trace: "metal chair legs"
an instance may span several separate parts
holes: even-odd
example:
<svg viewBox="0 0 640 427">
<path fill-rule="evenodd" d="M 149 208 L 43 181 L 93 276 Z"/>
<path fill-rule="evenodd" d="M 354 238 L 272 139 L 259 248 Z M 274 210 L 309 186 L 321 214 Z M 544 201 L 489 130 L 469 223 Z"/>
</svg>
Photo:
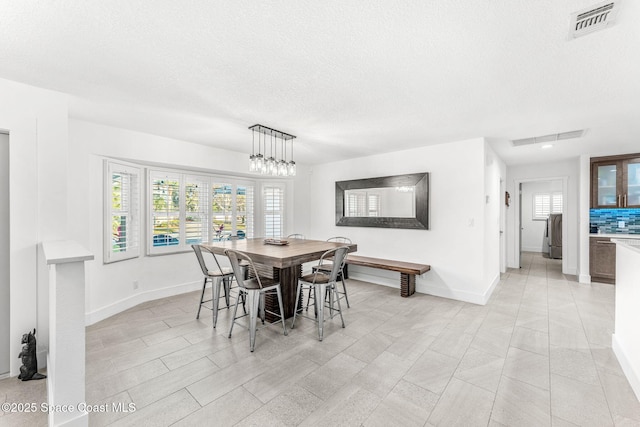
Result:
<svg viewBox="0 0 640 427">
<path fill-rule="evenodd" d="M 309 287 L 314 293 L 314 307 L 316 318 L 311 320 L 316 321 L 318 326 L 318 337 L 319 341 L 323 341 L 324 327 L 325 308 L 329 308 L 329 318 L 331 319 L 335 316 L 334 312 L 338 312 L 340 316 L 342 328 L 345 327 L 344 319 L 342 313 L 339 295 L 336 289 L 335 284 L 327 286 L 327 283 L 317 283 Z M 300 313 L 304 310 L 302 308 L 298 309 L 298 304 L 302 289 L 303 284 L 299 282 L 297 287 L 295 309 L 291 325 L 292 330 L 295 326 L 295 320 L 298 315 L 309 318 L 311 318 Z M 327 292 L 329 297 L 329 305 L 325 306 L 326 297 L 323 300 L 322 296 L 326 296 Z M 334 308 L 334 303 L 337 303 L 338 308 Z"/>
<path fill-rule="evenodd" d="M 240 294 L 234 307 L 233 319 L 230 328 L 228 337 L 231 338 L 234 325 L 237 319 L 246 316 L 250 317 L 248 326 L 250 338 L 250 351 L 253 352 L 255 348 L 255 341 L 258 317 L 260 317 L 262 324 L 265 324 L 265 293 L 276 291 L 279 305 L 280 313 L 270 313 L 279 316 L 279 320 L 282 324 L 284 336 L 288 335 L 286 328 L 282 297 L 279 283 L 274 289 L 241 289 L 240 291 L 244 299 L 249 307 L 248 312 L 241 316 L 237 316 L 237 310 L 240 299 Z"/>
</svg>

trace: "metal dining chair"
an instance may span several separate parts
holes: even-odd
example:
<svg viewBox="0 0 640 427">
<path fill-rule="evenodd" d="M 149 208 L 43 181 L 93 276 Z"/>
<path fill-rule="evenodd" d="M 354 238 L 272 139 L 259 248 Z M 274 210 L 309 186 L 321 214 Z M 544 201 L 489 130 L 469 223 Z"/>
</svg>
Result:
<svg viewBox="0 0 640 427">
<path fill-rule="evenodd" d="M 298 280 L 298 284 L 296 292 L 296 299 L 294 315 L 292 320 L 291 329 L 295 327 L 296 316 L 301 316 L 316 321 L 318 325 L 318 335 L 319 341 L 323 341 L 324 323 L 324 309 L 329 308 L 331 320 L 335 316 L 335 312 L 339 312 L 343 329 L 345 325 L 336 284 L 339 273 L 343 267 L 349 248 L 347 245 L 324 252 L 317 265 L 320 266 L 329 258 L 334 259 L 329 274 L 318 268 L 310 274 L 304 275 Z M 303 309 L 298 307 L 299 298 L 303 293 L 306 288 L 315 293 L 314 302 L 315 319 L 303 314 Z M 328 306 L 324 297 L 328 292 Z M 337 308 L 334 306 L 337 302 Z"/>
<path fill-rule="evenodd" d="M 290 234 L 286 237 L 288 238 L 293 239 L 300 239 L 304 240 L 306 239 L 305 235 L 296 233 L 294 234 Z"/>
<path fill-rule="evenodd" d="M 250 348 L 252 353 L 255 348 L 255 340 L 257 328 L 257 319 L 259 315 L 264 325 L 265 323 L 265 315 L 267 312 L 280 319 L 270 323 L 266 326 L 282 321 L 284 336 L 288 334 L 286 328 L 284 317 L 284 313 L 280 283 L 272 279 L 264 278 L 259 277 L 258 273 L 252 260 L 247 254 L 236 250 L 226 249 L 225 254 L 229 259 L 237 281 L 240 291 L 244 296 L 249 306 L 248 313 L 237 317 L 237 309 L 240 298 L 236 300 L 232 321 L 228 336 L 231 338 L 234 325 L 239 318 L 249 316 Z M 265 295 L 276 293 L 278 301 L 280 313 L 271 312 L 265 309 Z M 242 268 L 239 261 L 246 261 L 251 271 L 249 274 L 255 277 L 247 279 L 242 275 Z"/>
<path fill-rule="evenodd" d="M 340 270 L 338 274 L 337 280 L 340 280 L 342 284 L 342 291 L 337 290 L 338 294 L 342 294 L 347 304 L 347 308 L 350 308 L 350 304 L 348 299 L 348 295 L 346 285 L 344 278 L 344 264 Z M 326 260 L 317 266 L 312 267 L 312 271 L 314 272 L 318 270 L 326 274 L 329 274 L 332 268 L 333 260 Z M 334 242 L 346 244 L 352 244 L 352 242 L 349 238 L 340 236 L 335 236 L 337 237 L 332 237 L 326 240 L 328 242 Z M 308 309 L 312 296 L 310 292 L 306 307 Z"/>
<path fill-rule="evenodd" d="M 224 283 L 224 292 L 226 308 L 230 308 L 230 300 L 231 284 L 234 274 L 233 270 L 226 267 L 222 267 L 213 253 L 204 248 L 200 245 L 195 244 L 191 246 L 194 251 L 201 269 L 204 276 L 200 301 L 196 318 L 199 319 L 200 313 L 203 306 L 208 309 L 212 310 L 213 314 L 213 328 L 216 327 L 219 308 L 220 287 Z M 203 254 L 203 249 L 212 255 L 217 268 L 211 270 L 205 262 Z M 212 298 L 205 300 L 205 290 L 209 280 L 212 285 Z M 210 308 L 206 303 L 211 303 Z"/>
</svg>

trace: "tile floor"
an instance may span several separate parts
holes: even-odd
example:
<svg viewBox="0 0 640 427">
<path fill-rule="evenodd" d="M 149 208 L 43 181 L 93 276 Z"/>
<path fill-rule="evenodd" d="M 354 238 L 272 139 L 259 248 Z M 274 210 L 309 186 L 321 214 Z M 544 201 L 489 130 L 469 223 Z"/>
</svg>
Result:
<svg viewBox="0 0 640 427">
<path fill-rule="evenodd" d="M 338 319 L 329 323 L 323 343 L 317 341 L 313 322 L 303 320 L 285 338 L 276 325 L 258 332 L 255 353 L 249 353 L 247 331 L 237 327 L 231 340 L 227 338 L 229 312 L 223 311 L 216 330 L 212 330 L 210 316 L 195 321 L 197 292 L 146 303 L 87 328 L 87 402 L 91 404 L 135 404 L 136 411 L 128 413 L 113 411 L 90 414 L 90 426 L 116 425 L 240 426 L 261 425 L 420 426 L 540 426 L 607 425 L 640 426 L 640 407 L 610 347 L 614 316 L 614 286 L 598 284 L 581 285 L 561 274 L 561 262 L 530 253 L 523 257 L 523 268 L 505 273 L 486 307 L 418 294 L 406 299 L 400 298 L 397 290 L 352 280 L 348 283 L 352 307 L 345 311 L 346 329 L 340 329 Z M 0 401 L 46 401 L 45 381 L 23 383 L 13 378 L 0 381 Z M 46 425 L 45 414 L 0 414 L 0 425 Z"/>
</svg>

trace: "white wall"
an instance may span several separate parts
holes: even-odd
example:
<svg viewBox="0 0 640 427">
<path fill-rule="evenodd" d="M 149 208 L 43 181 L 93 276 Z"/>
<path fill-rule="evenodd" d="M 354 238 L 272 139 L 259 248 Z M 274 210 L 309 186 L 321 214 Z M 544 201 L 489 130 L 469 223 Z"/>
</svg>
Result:
<svg viewBox="0 0 640 427">
<path fill-rule="evenodd" d="M 20 351 L 21 335 L 37 327 L 39 365 L 44 365 L 48 339 L 48 291 L 47 270 L 38 260 L 37 243 L 44 240 L 66 239 L 68 225 L 66 208 L 67 192 L 66 183 L 68 124 L 68 104 L 66 95 L 0 79 L 0 128 L 10 132 L 9 166 L 10 228 L 9 242 L 10 252 L 10 351 L 11 375 L 18 375 L 20 361 L 17 357 Z"/>
<path fill-rule="evenodd" d="M 71 237 L 81 243 L 95 254 L 96 261 L 87 265 L 87 285 L 86 300 L 87 323 L 90 324 L 145 301 L 197 289 L 201 286 L 201 273 L 192 252 L 152 257 L 146 256 L 110 264 L 103 264 L 103 160 L 108 157 L 148 164 L 159 164 L 181 169 L 193 169 L 224 175 L 238 175 L 237 171 L 248 170 L 248 158 L 246 154 L 217 149 L 187 142 L 72 119 L 69 123 L 70 150 L 69 189 L 69 216 L 74 225 L 70 233 Z M 284 226 L 287 233 L 304 232 L 308 229 L 304 219 L 297 222 L 293 221 L 295 210 L 304 205 L 308 199 L 306 188 L 308 170 L 298 164 L 299 179 L 303 190 L 298 191 L 292 180 L 283 180 L 287 183 L 286 202 L 287 217 L 292 219 Z M 133 289 L 133 281 L 138 281 L 138 289 Z"/>
<path fill-rule="evenodd" d="M 591 283 L 589 251 L 589 236 L 590 230 L 589 226 L 590 218 L 590 189 L 591 182 L 590 175 L 591 171 L 590 166 L 590 156 L 586 155 L 581 155 L 579 159 L 579 203 L 578 226 L 578 261 L 578 277 L 580 283 Z"/>
<path fill-rule="evenodd" d="M 478 139 L 449 143 L 331 163 L 314 167 L 310 183 L 310 222 L 314 227 L 307 233 L 310 238 L 323 239 L 339 235 L 350 237 L 358 246 L 358 253 L 362 255 L 429 264 L 432 270 L 416 279 L 416 291 L 482 304 L 489 298 L 493 283 L 485 276 L 497 276 L 499 272 L 499 255 L 494 254 L 499 248 L 498 214 L 500 197 L 491 188 L 490 209 L 485 202 L 486 149 L 484 139 Z M 335 181 L 420 172 L 430 172 L 430 230 L 410 230 L 360 227 L 339 227 L 335 225 Z M 360 277 L 377 283 L 398 286 L 399 274 L 380 270 L 353 267 L 349 269 L 353 277 Z M 489 221 L 495 224 L 490 251 L 491 255 L 485 260 L 485 217 L 488 208 L 494 217 Z M 501 162 L 497 158 L 494 164 L 499 171 Z M 487 264 L 491 264 L 490 272 L 485 273 Z M 495 186 L 499 186 L 499 177 L 495 177 Z"/>
<path fill-rule="evenodd" d="M 518 222 L 517 218 L 518 208 L 518 193 L 517 182 L 523 182 L 541 180 L 550 180 L 560 179 L 566 182 L 567 187 L 564 196 L 563 226 L 567 232 L 563 236 L 563 273 L 568 274 L 577 274 L 578 259 L 579 199 L 580 165 L 579 158 L 562 161 L 527 165 L 512 166 L 507 168 L 507 190 L 512 196 L 511 207 L 507 209 L 507 259 L 508 267 L 519 268 L 518 261 L 519 254 L 518 243 Z"/>
<path fill-rule="evenodd" d="M 562 180 L 546 180 L 540 181 L 523 182 L 522 187 L 522 250 L 530 252 L 544 252 L 547 248 L 545 235 L 546 233 L 546 220 L 533 220 L 533 196 L 538 193 L 562 192 Z"/>
<path fill-rule="evenodd" d="M 506 177 L 506 166 L 502 160 L 497 156 L 488 143 L 485 142 L 485 155 L 484 224 L 484 282 L 492 285 L 489 295 L 500 280 L 500 270 L 501 236 L 500 232 L 503 227 L 502 221 L 504 216 L 504 196 L 501 192 L 501 183 Z"/>
<path fill-rule="evenodd" d="M 10 308 L 9 304 L 10 294 L 10 285 L 9 268 L 10 252 L 9 237 L 10 233 L 9 222 L 9 138 L 7 134 L 0 133 L 0 245 L 0 377 L 9 372 L 10 362 L 10 355 L 9 351 L 10 335 L 9 323 L 10 317 Z"/>
</svg>

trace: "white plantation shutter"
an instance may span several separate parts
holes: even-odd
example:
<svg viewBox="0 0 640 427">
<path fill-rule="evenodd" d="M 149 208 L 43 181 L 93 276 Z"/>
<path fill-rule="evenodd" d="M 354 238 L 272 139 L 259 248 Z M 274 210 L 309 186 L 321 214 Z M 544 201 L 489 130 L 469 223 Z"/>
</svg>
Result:
<svg viewBox="0 0 640 427">
<path fill-rule="evenodd" d="M 254 235 L 254 187 L 249 185 L 238 185 L 236 192 L 236 234 L 241 238 L 252 238 Z"/>
<path fill-rule="evenodd" d="M 367 197 L 366 192 L 358 192 L 352 191 L 347 195 L 346 204 L 346 215 L 350 217 L 363 217 L 367 216 L 367 205 L 366 207 Z"/>
<path fill-rule="evenodd" d="M 557 214 L 562 213 L 563 207 L 563 197 L 561 192 L 556 192 L 552 193 L 537 193 L 533 195 L 533 220 L 546 220 L 551 213 Z"/>
<path fill-rule="evenodd" d="M 563 196 L 561 192 L 556 192 L 551 194 L 551 213 L 558 214 L 563 213 Z"/>
<path fill-rule="evenodd" d="M 150 202 L 150 230 L 149 253 L 164 253 L 174 251 L 181 242 L 180 238 L 182 225 L 181 210 L 181 188 L 182 178 L 180 174 L 162 171 L 149 170 Z"/>
<path fill-rule="evenodd" d="M 281 237 L 283 233 L 284 205 L 284 189 L 279 186 L 270 185 L 263 188 L 264 217 L 265 237 L 276 238 Z"/>
<path fill-rule="evenodd" d="M 185 180 L 185 243 L 189 245 L 209 242 L 210 225 L 208 220 L 209 216 L 209 184 L 206 178 L 187 176 Z"/>
<path fill-rule="evenodd" d="M 212 211 L 211 224 L 213 228 L 213 240 L 218 240 L 232 232 L 233 200 L 233 196 L 232 192 L 233 186 L 229 183 L 223 183 L 215 182 L 211 185 L 212 189 Z M 222 231 L 220 228 L 222 225 Z"/>
<path fill-rule="evenodd" d="M 107 263 L 138 257 L 140 253 L 140 169 L 134 166 L 105 160 L 105 221 L 104 252 L 103 261 Z"/>
<path fill-rule="evenodd" d="M 369 195 L 368 198 L 368 216 L 371 217 L 377 217 L 379 216 L 380 208 L 380 196 L 378 195 Z"/>
<path fill-rule="evenodd" d="M 140 256 L 142 243 L 142 231 L 146 226 L 146 255 L 178 253 L 189 251 L 192 244 L 206 243 L 234 235 L 244 238 L 254 237 L 255 228 L 255 185 L 252 181 L 242 180 L 231 177 L 227 180 L 211 175 L 199 175 L 197 171 L 189 174 L 184 171 L 153 168 L 148 168 L 146 173 L 147 185 L 143 185 L 142 176 L 143 170 L 141 166 L 119 161 L 104 160 L 104 263 L 112 262 Z M 147 214 L 142 216 L 141 199 L 142 188 L 146 188 Z M 214 232 L 220 225 L 224 225 L 222 234 Z"/>
</svg>

